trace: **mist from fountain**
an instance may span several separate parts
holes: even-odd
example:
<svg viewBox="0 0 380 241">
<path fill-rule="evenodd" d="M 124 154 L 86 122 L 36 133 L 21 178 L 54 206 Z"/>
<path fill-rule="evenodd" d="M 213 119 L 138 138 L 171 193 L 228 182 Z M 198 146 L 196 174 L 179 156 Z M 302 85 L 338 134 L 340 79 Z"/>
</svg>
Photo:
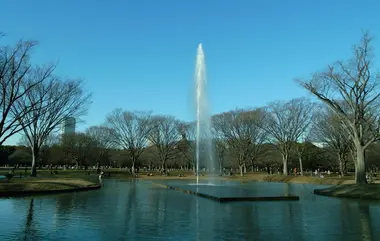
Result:
<svg viewBox="0 0 380 241">
<path fill-rule="evenodd" d="M 211 118 L 208 99 L 206 89 L 207 85 L 206 72 L 205 57 L 203 49 L 201 44 L 198 45 L 196 60 L 195 78 L 196 88 L 196 169 L 197 185 L 199 185 L 199 174 L 200 162 L 202 159 L 202 164 L 207 167 L 208 170 L 213 172 L 215 169 L 214 157 L 213 138 L 211 128 Z"/>
</svg>

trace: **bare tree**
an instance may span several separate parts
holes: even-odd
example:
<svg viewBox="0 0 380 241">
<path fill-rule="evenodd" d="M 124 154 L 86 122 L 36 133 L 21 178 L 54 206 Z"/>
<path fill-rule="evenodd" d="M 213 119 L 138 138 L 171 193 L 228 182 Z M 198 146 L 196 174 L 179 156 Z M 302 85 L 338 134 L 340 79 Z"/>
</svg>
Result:
<svg viewBox="0 0 380 241">
<path fill-rule="evenodd" d="M 51 134 L 45 141 L 42 146 L 41 145 L 39 159 L 35 161 L 41 165 L 47 162 L 48 160 L 50 164 L 51 163 L 55 161 L 49 160 L 51 149 L 54 145 L 58 144 L 57 138 L 55 135 Z M 30 144 L 28 138 L 24 135 L 22 135 L 17 144 L 19 146 L 23 146 L 29 149 L 30 154 L 29 155 L 31 160 L 33 158 L 31 154 L 30 148 Z"/>
<path fill-rule="evenodd" d="M 352 141 L 345 127 L 342 123 L 339 116 L 334 113 L 331 109 L 323 108 L 316 116 L 311 133 L 311 137 L 314 141 L 322 143 L 337 152 L 339 164 L 340 175 L 344 177 L 346 164 L 348 160 L 348 155 L 352 146 Z"/>
<path fill-rule="evenodd" d="M 43 145 L 47 147 L 51 147 L 55 145 L 59 145 L 60 143 L 60 135 L 59 135 L 56 133 L 53 132 L 48 135 L 48 136 L 45 140 L 43 144 Z"/>
<path fill-rule="evenodd" d="M 252 129 L 252 144 L 250 148 L 250 153 L 249 157 L 251 164 L 251 168 L 252 172 L 254 171 L 254 167 L 257 160 L 263 153 L 264 155 L 263 145 L 268 139 L 268 133 L 265 129 L 267 124 L 266 119 L 266 115 L 263 109 L 256 109 L 247 112 L 248 117 L 252 122 L 253 126 L 251 127 Z"/>
<path fill-rule="evenodd" d="M 32 163 L 31 176 L 37 176 L 36 163 L 38 160 L 41 148 L 55 129 L 68 117 L 79 117 L 86 113 L 91 95 L 84 93 L 81 80 L 60 80 L 57 78 L 53 78 L 40 83 L 26 93 L 23 99 L 14 104 L 16 111 L 22 111 L 24 106 L 31 105 L 35 107 L 33 110 L 25 114 L 23 118 L 18 120 L 23 129 L 23 132 L 25 136 L 32 153 Z"/>
<path fill-rule="evenodd" d="M 186 163 L 190 165 L 194 173 L 196 172 L 195 148 L 196 124 L 195 122 L 185 123 L 184 121 L 183 123 L 179 123 L 178 127 L 178 131 L 182 137 L 182 140 L 180 141 L 179 148 L 178 148 L 186 160 Z"/>
<path fill-rule="evenodd" d="M 93 160 L 94 154 L 94 148 L 96 148 L 97 144 L 92 138 L 84 133 L 77 132 L 79 133 L 68 134 L 62 135 L 62 148 L 65 153 L 66 157 L 66 163 L 68 164 L 73 161 L 76 163 L 77 169 L 82 165 L 87 165 L 94 164 Z"/>
<path fill-rule="evenodd" d="M 61 138 L 57 135 L 55 133 L 51 133 L 46 139 L 40 149 L 39 157 L 38 161 L 36 158 L 36 165 L 41 165 L 45 164 L 50 163 L 50 164 L 55 163 L 57 164 L 61 159 L 63 157 L 61 147 Z M 28 138 L 24 135 L 22 135 L 17 145 L 22 146 L 24 146 L 30 150 L 28 150 L 29 156 L 29 161 L 34 157 L 31 155 L 31 151 L 30 144 Z"/>
<path fill-rule="evenodd" d="M 151 128 L 151 112 L 134 112 L 122 111 L 121 109 L 117 109 L 108 116 L 106 120 L 106 124 L 109 128 L 113 129 L 113 135 L 112 137 L 118 147 L 122 148 L 128 151 L 132 162 L 132 172 L 134 173 L 136 163 L 138 162 L 139 158 L 146 148 L 148 144 L 148 136 L 150 132 Z"/>
<path fill-rule="evenodd" d="M 59 145 L 61 141 L 60 140 L 61 138 L 57 135 L 55 133 L 51 133 L 46 139 L 43 144 L 43 146 L 47 147 L 51 147 L 55 145 Z M 22 146 L 29 147 L 30 144 L 29 143 L 28 139 L 25 135 L 21 135 L 21 136 L 18 142 L 17 141 L 17 145 Z"/>
<path fill-rule="evenodd" d="M 252 153 L 253 147 L 256 143 L 259 133 L 261 133 L 261 128 L 256 115 L 258 110 L 257 111 L 245 110 L 236 110 L 213 116 L 212 120 L 213 120 L 214 135 L 220 140 L 224 140 L 227 146 L 228 151 L 232 156 L 236 158 L 240 171 L 241 176 L 243 176 L 246 170 L 246 162 L 252 157 Z"/>
<path fill-rule="evenodd" d="M 310 137 L 312 128 L 314 123 L 316 111 L 315 106 L 313 103 L 305 103 L 305 109 L 310 111 L 309 115 L 305 117 L 305 128 L 302 134 L 300 135 L 295 144 L 294 147 L 295 152 L 298 159 L 300 175 L 303 176 L 304 174 L 303 161 L 305 153 L 307 149 L 308 144 L 310 144 Z"/>
<path fill-rule="evenodd" d="M 156 150 L 154 153 L 161 164 L 163 172 L 166 168 L 167 161 L 175 157 L 176 153 L 178 153 L 177 147 L 180 140 L 181 140 L 181 136 L 179 132 L 178 133 L 179 127 L 180 122 L 171 116 L 154 116 L 151 121 L 152 128 L 148 136 L 148 138 L 155 148 Z"/>
<path fill-rule="evenodd" d="M 223 171 L 225 159 L 226 154 L 227 150 L 227 146 L 225 141 L 220 139 L 215 139 L 214 141 L 215 145 L 215 149 L 217 156 L 217 158 L 219 166 L 219 171 L 220 175 L 223 175 Z"/>
<path fill-rule="evenodd" d="M 258 165 L 265 168 L 268 174 L 272 174 L 279 171 L 279 167 L 281 166 L 282 161 L 280 161 L 281 159 L 281 154 L 278 150 L 276 146 L 268 142 L 263 144 L 261 149 L 262 155 L 259 156 L 257 161 L 256 162 Z"/>
<path fill-rule="evenodd" d="M 307 148 L 307 146 L 310 142 L 309 138 L 310 130 L 306 130 L 304 136 L 301 136 L 297 142 L 298 143 L 294 143 L 294 150 L 296 155 L 298 159 L 300 174 L 302 176 L 304 175 L 303 160 L 303 158 Z"/>
<path fill-rule="evenodd" d="M 373 70 L 371 39 L 369 33 L 364 33 L 362 38 L 360 44 L 353 47 L 353 57 L 348 61 L 337 61 L 334 65 L 329 65 L 326 71 L 315 73 L 310 80 L 298 80 L 302 86 L 313 94 L 339 116 L 354 145 L 356 157 L 354 160 L 356 172 L 355 177 L 357 184 L 367 183 L 365 172 L 365 151 L 369 146 L 380 138 L 380 112 L 378 111 L 380 102 L 379 84 L 380 78 L 379 73 Z"/>
<path fill-rule="evenodd" d="M 274 102 L 267 107 L 267 123 L 264 128 L 268 133 L 282 156 L 283 170 L 284 175 L 288 175 L 288 160 L 293 146 L 305 132 L 311 124 L 311 117 L 313 105 L 309 100 L 302 98 L 298 99 L 294 99 L 287 102 L 280 101 Z"/>
<path fill-rule="evenodd" d="M 55 66 L 51 65 L 43 67 L 33 67 L 29 60 L 32 49 L 38 44 L 34 41 L 20 41 L 14 46 L 0 46 L 0 110 L 1 114 L 0 121 L 0 146 L 11 136 L 21 131 L 24 127 L 20 124 L 20 120 L 23 120 L 24 125 L 29 125 L 32 120 L 26 117 L 28 114 L 36 109 L 35 103 L 25 102 L 24 99 L 29 92 L 49 78 L 50 78 Z M 24 105 L 20 105 L 20 103 L 24 103 Z"/>
<path fill-rule="evenodd" d="M 114 130 L 108 127 L 104 126 L 92 126 L 87 129 L 85 133 L 91 138 L 93 139 L 96 144 L 96 147 L 94 151 L 96 152 L 96 161 L 98 173 L 100 172 L 100 160 L 105 157 L 109 155 L 109 149 L 114 147 L 115 143 L 113 139 L 114 134 L 113 132 Z"/>
<path fill-rule="evenodd" d="M 212 121 L 213 123 L 212 128 L 212 132 L 214 140 L 215 150 L 217 155 L 217 159 L 219 164 L 219 170 L 221 176 L 223 173 L 223 166 L 226 153 L 227 149 L 227 145 L 225 137 L 225 128 L 223 128 L 224 124 L 224 116 L 222 115 L 217 115 L 212 117 Z"/>
</svg>

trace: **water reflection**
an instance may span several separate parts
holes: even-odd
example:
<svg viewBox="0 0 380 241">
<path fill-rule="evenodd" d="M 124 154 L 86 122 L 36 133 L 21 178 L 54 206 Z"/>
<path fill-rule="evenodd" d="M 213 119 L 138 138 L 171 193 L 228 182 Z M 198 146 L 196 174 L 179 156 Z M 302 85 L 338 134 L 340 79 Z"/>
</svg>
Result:
<svg viewBox="0 0 380 241">
<path fill-rule="evenodd" d="M 199 227 L 200 229 L 199 224 L 199 200 L 197 199 L 195 200 L 196 204 L 195 207 L 196 211 L 195 209 L 196 219 L 196 240 L 199 241 L 200 239 Z"/>
<path fill-rule="evenodd" d="M 23 199 L 0 200 L 0 240 L 107 240 L 214 240 L 286 240 L 303 241 L 316 240 L 375 241 L 375 237 L 380 235 L 380 215 L 373 215 L 380 212 L 380 205 L 375 203 L 362 202 L 321 197 L 312 195 L 312 187 L 308 186 L 291 184 L 274 184 L 256 183 L 251 185 L 256 193 L 277 192 L 294 195 L 301 195 L 300 202 L 290 202 L 220 203 L 175 191 L 153 187 L 150 183 L 138 181 L 111 181 L 107 180 L 104 187 L 98 191 L 59 195 L 55 196 L 45 196 Z"/>
<path fill-rule="evenodd" d="M 241 212 L 242 222 L 243 223 L 249 227 L 251 228 L 252 233 L 255 233 L 255 238 L 259 239 L 260 237 L 259 220 L 254 218 L 253 216 L 254 210 L 253 212 L 252 208 L 247 205 L 242 208 L 240 212 Z M 245 232 L 240 228 L 239 233 L 241 233 L 241 239 L 239 240 L 250 240 L 251 236 L 249 233 Z M 256 211 L 257 213 L 257 208 Z"/>
<path fill-rule="evenodd" d="M 34 238 L 34 235 L 37 234 L 37 230 L 33 222 L 34 210 L 34 198 L 32 198 L 29 203 L 29 207 L 27 210 L 26 220 L 25 224 L 24 233 L 24 239 L 26 240 L 30 238 Z"/>
<path fill-rule="evenodd" d="M 283 240 L 287 239 L 290 240 L 304 240 L 303 233 L 304 232 L 299 232 L 300 227 L 297 226 L 297 221 L 299 224 L 303 224 L 303 214 L 302 209 L 298 210 L 296 210 L 296 205 L 298 205 L 298 203 L 292 202 L 287 202 L 282 210 L 283 211 L 282 216 L 282 222 L 286 229 L 286 237 L 284 233 Z M 285 183 L 283 184 L 284 190 L 283 196 L 288 196 L 295 195 L 294 192 L 294 185 L 293 185 L 289 183 Z"/>
<path fill-rule="evenodd" d="M 371 224 L 370 209 L 368 204 L 360 203 L 358 204 L 359 208 L 360 225 L 361 229 L 360 231 L 362 235 L 361 234 L 361 239 L 364 241 L 371 241 L 373 240 Z"/>
<path fill-rule="evenodd" d="M 56 199 L 56 213 L 58 213 L 61 215 L 63 214 L 70 215 L 75 204 L 73 203 L 74 199 L 74 195 L 59 195 L 54 197 L 55 201 Z"/>
<path fill-rule="evenodd" d="M 124 209 L 121 205 L 121 210 L 118 210 L 121 215 L 122 219 L 123 220 L 117 219 L 123 224 L 124 228 L 121 232 L 119 236 L 121 240 L 128 240 L 128 236 L 131 230 L 131 225 L 133 210 L 133 200 L 135 197 L 134 195 L 136 190 L 133 186 L 134 182 L 133 181 L 131 186 L 127 191 L 127 195 L 123 196 L 125 208 Z"/>
</svg>

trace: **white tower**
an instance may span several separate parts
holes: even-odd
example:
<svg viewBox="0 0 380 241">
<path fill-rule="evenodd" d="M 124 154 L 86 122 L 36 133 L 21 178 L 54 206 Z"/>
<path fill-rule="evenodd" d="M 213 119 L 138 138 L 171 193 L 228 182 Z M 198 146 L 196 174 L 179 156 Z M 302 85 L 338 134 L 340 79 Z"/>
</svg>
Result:
<svg viewBox="0 0 380 241">
<path fill-rule="evenodd" d="M 72 117 L 68 117 L 62 122 L 61 131 L 61 135 L 72 134 L 74 134 L 75 133 L 76 119 Z"/>
</svg>

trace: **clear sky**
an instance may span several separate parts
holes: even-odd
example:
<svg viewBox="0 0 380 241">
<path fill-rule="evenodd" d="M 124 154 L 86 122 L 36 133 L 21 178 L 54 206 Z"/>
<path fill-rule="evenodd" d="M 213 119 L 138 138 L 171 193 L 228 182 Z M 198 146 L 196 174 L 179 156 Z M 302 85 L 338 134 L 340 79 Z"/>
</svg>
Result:
<svg viewBox="0 0 380 241">
<path fill-rule="evenodd" d="M 36 64 L 60 60 L 56 73 L 62 76 L 78 77 L 86 79 L 86 88 L 93 93 L 93 103 L 84 123 L 79 126 L 80 131 L 91 125 L 101 124 L 107 114 L 117 107 L 127 110 L 150 110 L 158 114 L 172 115 L 184 120 L 192 120 L 194 111 L 191 107 L 196 49 L 199 43 L 203 43 L 206 59 L 209 94 L 213 113 L 224 112 L 239 107 L 261 106 L 273 100 L 281 99 L 285 100 L 306 95 L 304 91 L 293 82 L 293 77 L 306 77 L 335 60 L 348 58 L 351 53 L 351 46 L 361 38 L 361 29 L 370 30 L 376 38 L 374 43 L 379 53 L 380 1 L 372 0 L 287 0 L 123 0 L 17 0 L 2 0 L 0 6 L 0 30 L 8 35 L 4 41 L 11 43 L 20 38 L 38 40 L 40 44 L 33 57 Z M 6 144 L 14 144 L 17 137 L 13 137 Z"/>
</svg>

